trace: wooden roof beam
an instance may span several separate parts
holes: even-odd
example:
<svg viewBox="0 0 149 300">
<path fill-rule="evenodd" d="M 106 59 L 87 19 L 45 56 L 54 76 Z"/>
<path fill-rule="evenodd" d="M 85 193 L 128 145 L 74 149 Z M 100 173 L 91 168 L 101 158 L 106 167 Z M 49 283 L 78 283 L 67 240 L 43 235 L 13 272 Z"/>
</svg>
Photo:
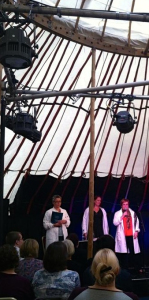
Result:
<svg viewBox="0 0 149 300">
<path fill-rule="evenodd" d="M 103 30 L 101 35 L 101 39 L 99 40 L 103 41 L 103 37 L 104 35 L 107 22 L 107 18 L 104 23 Z M 110 11 L 113 1 L 114 0 L 111 0 L 110 5 L 109 3 L 108 11 Z"/>
<path fill-rule="evenodd" d="M 78 25 L 80 17 L 77 17 L 76 24 L 75 25 L 74 32 L 78 31 L 77 30 Z M 86 0 L 82 0 L 81 4 L 80 9 L 82 9 L 84 5 Z"/>
<path fill-rule="evenodd" d="M 128 46 L 130 46 L 131 34 L 131 27 L 132 23 L 130 20 L 129 24 L 128 35 Z M 133 0 L 132 3 L 131 10 L 131 14 L 133 12 L 135 3 L 135 0 Z"/>
</svg>

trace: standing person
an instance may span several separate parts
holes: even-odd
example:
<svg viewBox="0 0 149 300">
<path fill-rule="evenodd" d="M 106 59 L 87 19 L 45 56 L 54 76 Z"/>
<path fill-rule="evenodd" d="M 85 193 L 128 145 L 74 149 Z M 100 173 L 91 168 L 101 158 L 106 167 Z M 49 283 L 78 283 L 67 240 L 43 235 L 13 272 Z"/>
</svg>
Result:
<svg viewBox="0 0 149 300">
<path fill-rule="evenodd" d="M 108 224 L 106 211 L 101 206 L 101 201 L 102 201 L 100 196 L 95 196 L 94 199 L 94 214 L 93 231 L 94 235 L 93 233 L 94 238 L 98 238 L 104 234 L 108 234 L 109 230 L 109 228 Z M 82 227 L 83 235 L 86 240 L 87 238 L 88 232 L 89 214 L 89 206 L 85 211 L 83 216 Z"/>
<path fill-rule="evenodd" d="M 8 244 L 14 246 L 16 249 L 20 259 L 23 259 L 20 256 L 20 247 L 22 246 L 23 242 L 23 240 L 21 232 L 16 231 L 12 231 L 7 234 L 5 240 L 7 245 Z"/>
<path fill-rule="evenodd" d="M 43 225 L 46 230 L 46 247 L 47 249 L 48 245 L 56 241 L 62 241 L 66 238 L 68 234 L 67 229 L 69 227 L 70 223 L 70 219 L 68 214 L 66 210 L 61 208 L 61 205 L 62 197 L 58 195 L 54 195 L 52 199 L 53 206 L 54 207 L 48 210 L 47 210 L 43 219 Z M 55 214 L 55 218 L 54 216 Z"/>
<path fill-rule="evenodd" d="M 125 268 L 128 263 L 127 256 L 129 252 L 131 254 L 134 265 L 134 266 L 137 270 L 139 267 L 138 263 L 139 263 L 138 257 L 135 257 L 135 254 L 140 253 L 140 249 L 138 239 L 138 234 L 140 231 L 139 226 L 139 222 L 138 218 L 136 214 L 133 210 L 129 208 L 129 200 L 127 199 L 122 199 L 120 203 L 121 207 L 121 209 L 114 214 L 113 224 L 117 227 L 115 240 L 116 242 L 115 248 L 115 252 L 122 254 L 120 258 L 121 260 L 122 265 L 125 265 Z"/>
</svg>

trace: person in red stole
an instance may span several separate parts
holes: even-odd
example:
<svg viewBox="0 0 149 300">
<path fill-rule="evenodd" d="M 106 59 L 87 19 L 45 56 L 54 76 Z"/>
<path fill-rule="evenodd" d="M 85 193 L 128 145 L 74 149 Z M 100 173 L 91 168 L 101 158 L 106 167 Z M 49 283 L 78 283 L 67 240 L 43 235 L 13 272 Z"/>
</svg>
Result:
<svg viewBox="0 0 149 300">
<path fill-rule="evenodd" d="M 140 267 L 138 263 L 138 257 L 134 255 L 140 253 L 140 249 L 138 239 L 138 234 L 140 231 L 139 224 L 139 220 L 136 214 L 133 210 L 129 208 L 129 200 L 127 199 L 122 199 L 120 203 L 121 207 L 121 209 L 114 214 L 113 224 L 117 227 L 116 232 L 115 240 L 116 244 L 115 245 L 115 252 L 119 254 L 124 254 L 120 256 L 122 257 L 119 256 L 121 263 L 124 264 L 125 268 L 128 267 L 128 253 L 130 253 L 134 266 L 135 269 L 139 269 Z"/>
</svg>

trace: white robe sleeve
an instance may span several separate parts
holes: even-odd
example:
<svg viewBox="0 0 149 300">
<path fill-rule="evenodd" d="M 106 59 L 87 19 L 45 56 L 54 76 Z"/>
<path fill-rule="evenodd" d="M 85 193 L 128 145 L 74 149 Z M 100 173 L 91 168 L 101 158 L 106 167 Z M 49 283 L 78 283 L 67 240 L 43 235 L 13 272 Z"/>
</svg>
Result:
<svg viewBox="0 0 149 300">
<path fill-rule="evenodd" d="M 88 229 L 89 215 L 89 207 L 87 208 L 86 209 L 83 215 L 82 226 L 82 233 L 85 234 L 83 233 L 88 233 Z"/>
<path fill-rule="evenodd" d="M 105 210 L 106 209 L 101 208 L 103 215 L 103 232 L 104 234 L 108 234 L 109 232 L 109 227 L 107 218 L 107 214 Z"/>
<path fill-rule="evenodd" d="M 46 212 L 43 219 L 43 225 L 46 230 L 50 229 L 54 226 L 53 225 L 51 222 L 52 210 L 51 209 L 47 211 Z"/>
<path fill-rule="evenodd" d="M 61 211 L 63 212 L 63 218 L 62 219 L 67 221 L 67 223 L 66 224 L 62 224 L 65 225 L 67 227 L 69 227 L 71 222 L 70 223 L 70 218 L 66 210 Z"/>
<path fill-rule="evenodd" d="M 114 215 L 113 224 L 116 226 L 120 225 L 123 221 L 124 220 L 121 220 L 122 213 L 120 213 L 120 211 L 116 212 Z"/>
</svg>

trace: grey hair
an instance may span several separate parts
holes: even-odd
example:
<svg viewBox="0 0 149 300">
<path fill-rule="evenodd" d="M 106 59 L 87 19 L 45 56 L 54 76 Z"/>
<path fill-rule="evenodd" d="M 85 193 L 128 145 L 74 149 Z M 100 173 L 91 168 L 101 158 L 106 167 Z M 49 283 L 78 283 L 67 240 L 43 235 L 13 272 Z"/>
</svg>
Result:
<svg viewBox="0 0 149 300">
<path fill-rule="evenodd" d="M 72 241 L 68 239 L 66 239 L 62 242 L 66 245 L 67 249 L 67 251 L 68 257 L 71 257 L 75 252 L 75 250 L 74 245 Z"/>
<path fill-rule="evenodd" d="M 63 198 L 59 195 L 54 195 L 52 198 L 52 204 L 54 202 L 56 198 L 58 198 L 62 199 Z"/>
</svg>

